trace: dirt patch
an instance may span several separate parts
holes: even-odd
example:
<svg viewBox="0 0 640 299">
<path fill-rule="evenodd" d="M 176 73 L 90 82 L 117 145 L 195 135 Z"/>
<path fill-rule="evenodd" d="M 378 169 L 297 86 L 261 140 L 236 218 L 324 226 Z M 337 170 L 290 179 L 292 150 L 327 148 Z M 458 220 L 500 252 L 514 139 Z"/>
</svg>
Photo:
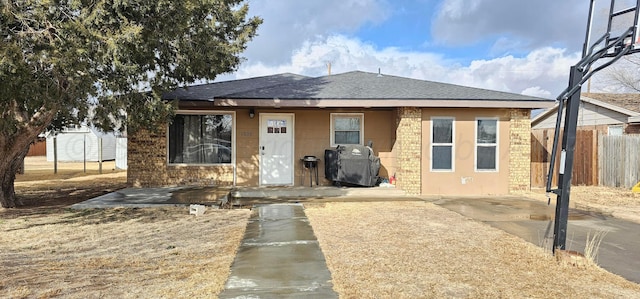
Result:
<svg viewBox="0 0 640 299">
<path fill-rule="evenodd" d="M 583 268 L 558 263 L 550 253 L 521 239 L 482 223 L 470 220 L 460 215 L 429 203 L 419 202 L 395 202 L 391 203 L 327 203 L 324 207 L 316 205 L 307 208 L 306 212 L 325 255 L 331 272 L 335 290 L 339 293 L 341 298 L 407 298 L 430 297 L 477 298 L 521 297 L 544 298 L 574 297 L 579 298 L 623 298 L 640 297 L 640 286 L 608 272 L 591 263 Z"/>
</svg>

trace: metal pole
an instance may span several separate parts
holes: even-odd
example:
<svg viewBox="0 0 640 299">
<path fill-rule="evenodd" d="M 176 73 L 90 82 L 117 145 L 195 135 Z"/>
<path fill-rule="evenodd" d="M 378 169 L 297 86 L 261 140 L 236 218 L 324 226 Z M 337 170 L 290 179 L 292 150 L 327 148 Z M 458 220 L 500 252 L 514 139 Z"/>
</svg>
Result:
<svg viewBox="0 0 640 299">
<path fill-rule="evenodd" d="M 559 172 L 556 209 L 554 225 L 554 237 L 553 252 L 557 249 L 566 250 L 566 238 L 568 219 L 570 193 L 572 174 L 572 170 L 574 162 L 574 156 L 576 141 L 577 121 L 580 103 L 580 99 L 581 93 L 579 89 L 574 93 L 569 95 L 566 107 L 561 156 Z M 579 86 L 584 76 L 584 70 L 574 65 L 571 70 L 569 85 L 570 89 Z"/>
<path fill-rule="evenodd" d="M 98 146 L 99 170 L 99 174 L 102 174 L 102 138 L 98 138 Z"/>
<path fill-rule="evenodd" d="M 83 137 L 83 153 L 84 173 L 88 172 L 87 171 L 86 166 L 86 134 L 84 134 Z"/>
<path fill-rule="evenodd" d="M 57 174 L 57 136 L 54 136 L 53 139 L 53 146 L 54 164 L 54 174 Z"/>
<path fill-rule="evenodd" d="M 593 18 L 594 18 L 593 13 L 594 8 L 595 0 L 591 0 L 590 3 L 590 7 L 588 17 L 587 28 L 586 33 L 585 42 L 583 46 L 582 58 L 586 57 L 588 50 L 590 46 L 590 37 L 592 32 Z"/>
</svg>

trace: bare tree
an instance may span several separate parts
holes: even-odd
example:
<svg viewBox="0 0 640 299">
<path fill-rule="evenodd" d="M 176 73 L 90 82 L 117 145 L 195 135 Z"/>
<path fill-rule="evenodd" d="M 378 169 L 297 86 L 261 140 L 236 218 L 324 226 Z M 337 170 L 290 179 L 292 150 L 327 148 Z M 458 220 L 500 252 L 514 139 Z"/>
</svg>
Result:
<svg viewBox="0 0 640 299">
<path fill-rule="evenodd" d="M 634 54 L 625 56 L 606 71 L 606 80 L 608 84 L 621 92 L 629 93 L 630 92 L 634 93 L 636 92 L 640 92 L 640 54 Z"/>
</svg>

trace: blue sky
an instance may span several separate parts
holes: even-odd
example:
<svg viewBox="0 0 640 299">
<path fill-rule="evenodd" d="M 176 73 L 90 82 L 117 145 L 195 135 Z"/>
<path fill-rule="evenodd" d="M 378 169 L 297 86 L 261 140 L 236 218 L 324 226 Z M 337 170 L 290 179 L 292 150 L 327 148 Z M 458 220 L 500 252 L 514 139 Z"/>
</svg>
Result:
<svg viewBox="0 0 640 299">
<path fill-rule="evenodd" d="M 244 54 L 245 60 L 236 73 L 219 76 L 219 81 L 288 72 L 311 76 L 327 75 L 327 63 L 331 64 L 332 74 L 356 70 L 377 72 L 379 68 L 385 74 L 477 87 L 550 98 L 555 98 L 567 85 L 569 67 L 579 61 L 585 33 L 589 1 L 579 0 L 399 0 L 248 0 L 251 15 L 257 15 L 264 19 L 257 36 L 248 46 Z M 594 77 L 593 91 L 609 91 L 605 75 Z M 596 14 L 600 19 L 604 18 L 606 1 L 597 0 L 599 4 Z"/>
</svg>

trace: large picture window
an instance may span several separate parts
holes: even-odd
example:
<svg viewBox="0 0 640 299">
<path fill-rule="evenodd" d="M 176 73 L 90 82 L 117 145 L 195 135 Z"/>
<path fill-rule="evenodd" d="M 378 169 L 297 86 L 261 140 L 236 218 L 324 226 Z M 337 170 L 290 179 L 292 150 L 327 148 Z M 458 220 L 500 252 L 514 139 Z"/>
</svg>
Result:
<svg viewBox="0 0 640 299">
<path fill-rule="evenodd" d="M 233 118 L 232 114 L 215 114 L 197 115 L 177 114 L 169 128 L 169 163 L 182 164 L 228 164 L 232 162 L 232 146 Z"/>
<path fill-rule="evenodd" d="M 331 142 L 332 146 L 354 144 L 363 144 L 363 114 L 359 113 L 352 114 L 334 113 L 331 116 Z"/>
<path fill-rule="evenodd" d="M 454 166 L 453 156 L 454 138 L 454 118 L 432 118 L 431 123 L 431 169 L 437 171 L 452 171 Z"/>
<path fill-rule="evenodd" d="M 496 171 L 498 166 L 497 162 L 498 144 L 498 119 L 477 119 L 476 126 L 477 127 L 476 134 L 476 170 L 481 171 Z"/>
</svg>

